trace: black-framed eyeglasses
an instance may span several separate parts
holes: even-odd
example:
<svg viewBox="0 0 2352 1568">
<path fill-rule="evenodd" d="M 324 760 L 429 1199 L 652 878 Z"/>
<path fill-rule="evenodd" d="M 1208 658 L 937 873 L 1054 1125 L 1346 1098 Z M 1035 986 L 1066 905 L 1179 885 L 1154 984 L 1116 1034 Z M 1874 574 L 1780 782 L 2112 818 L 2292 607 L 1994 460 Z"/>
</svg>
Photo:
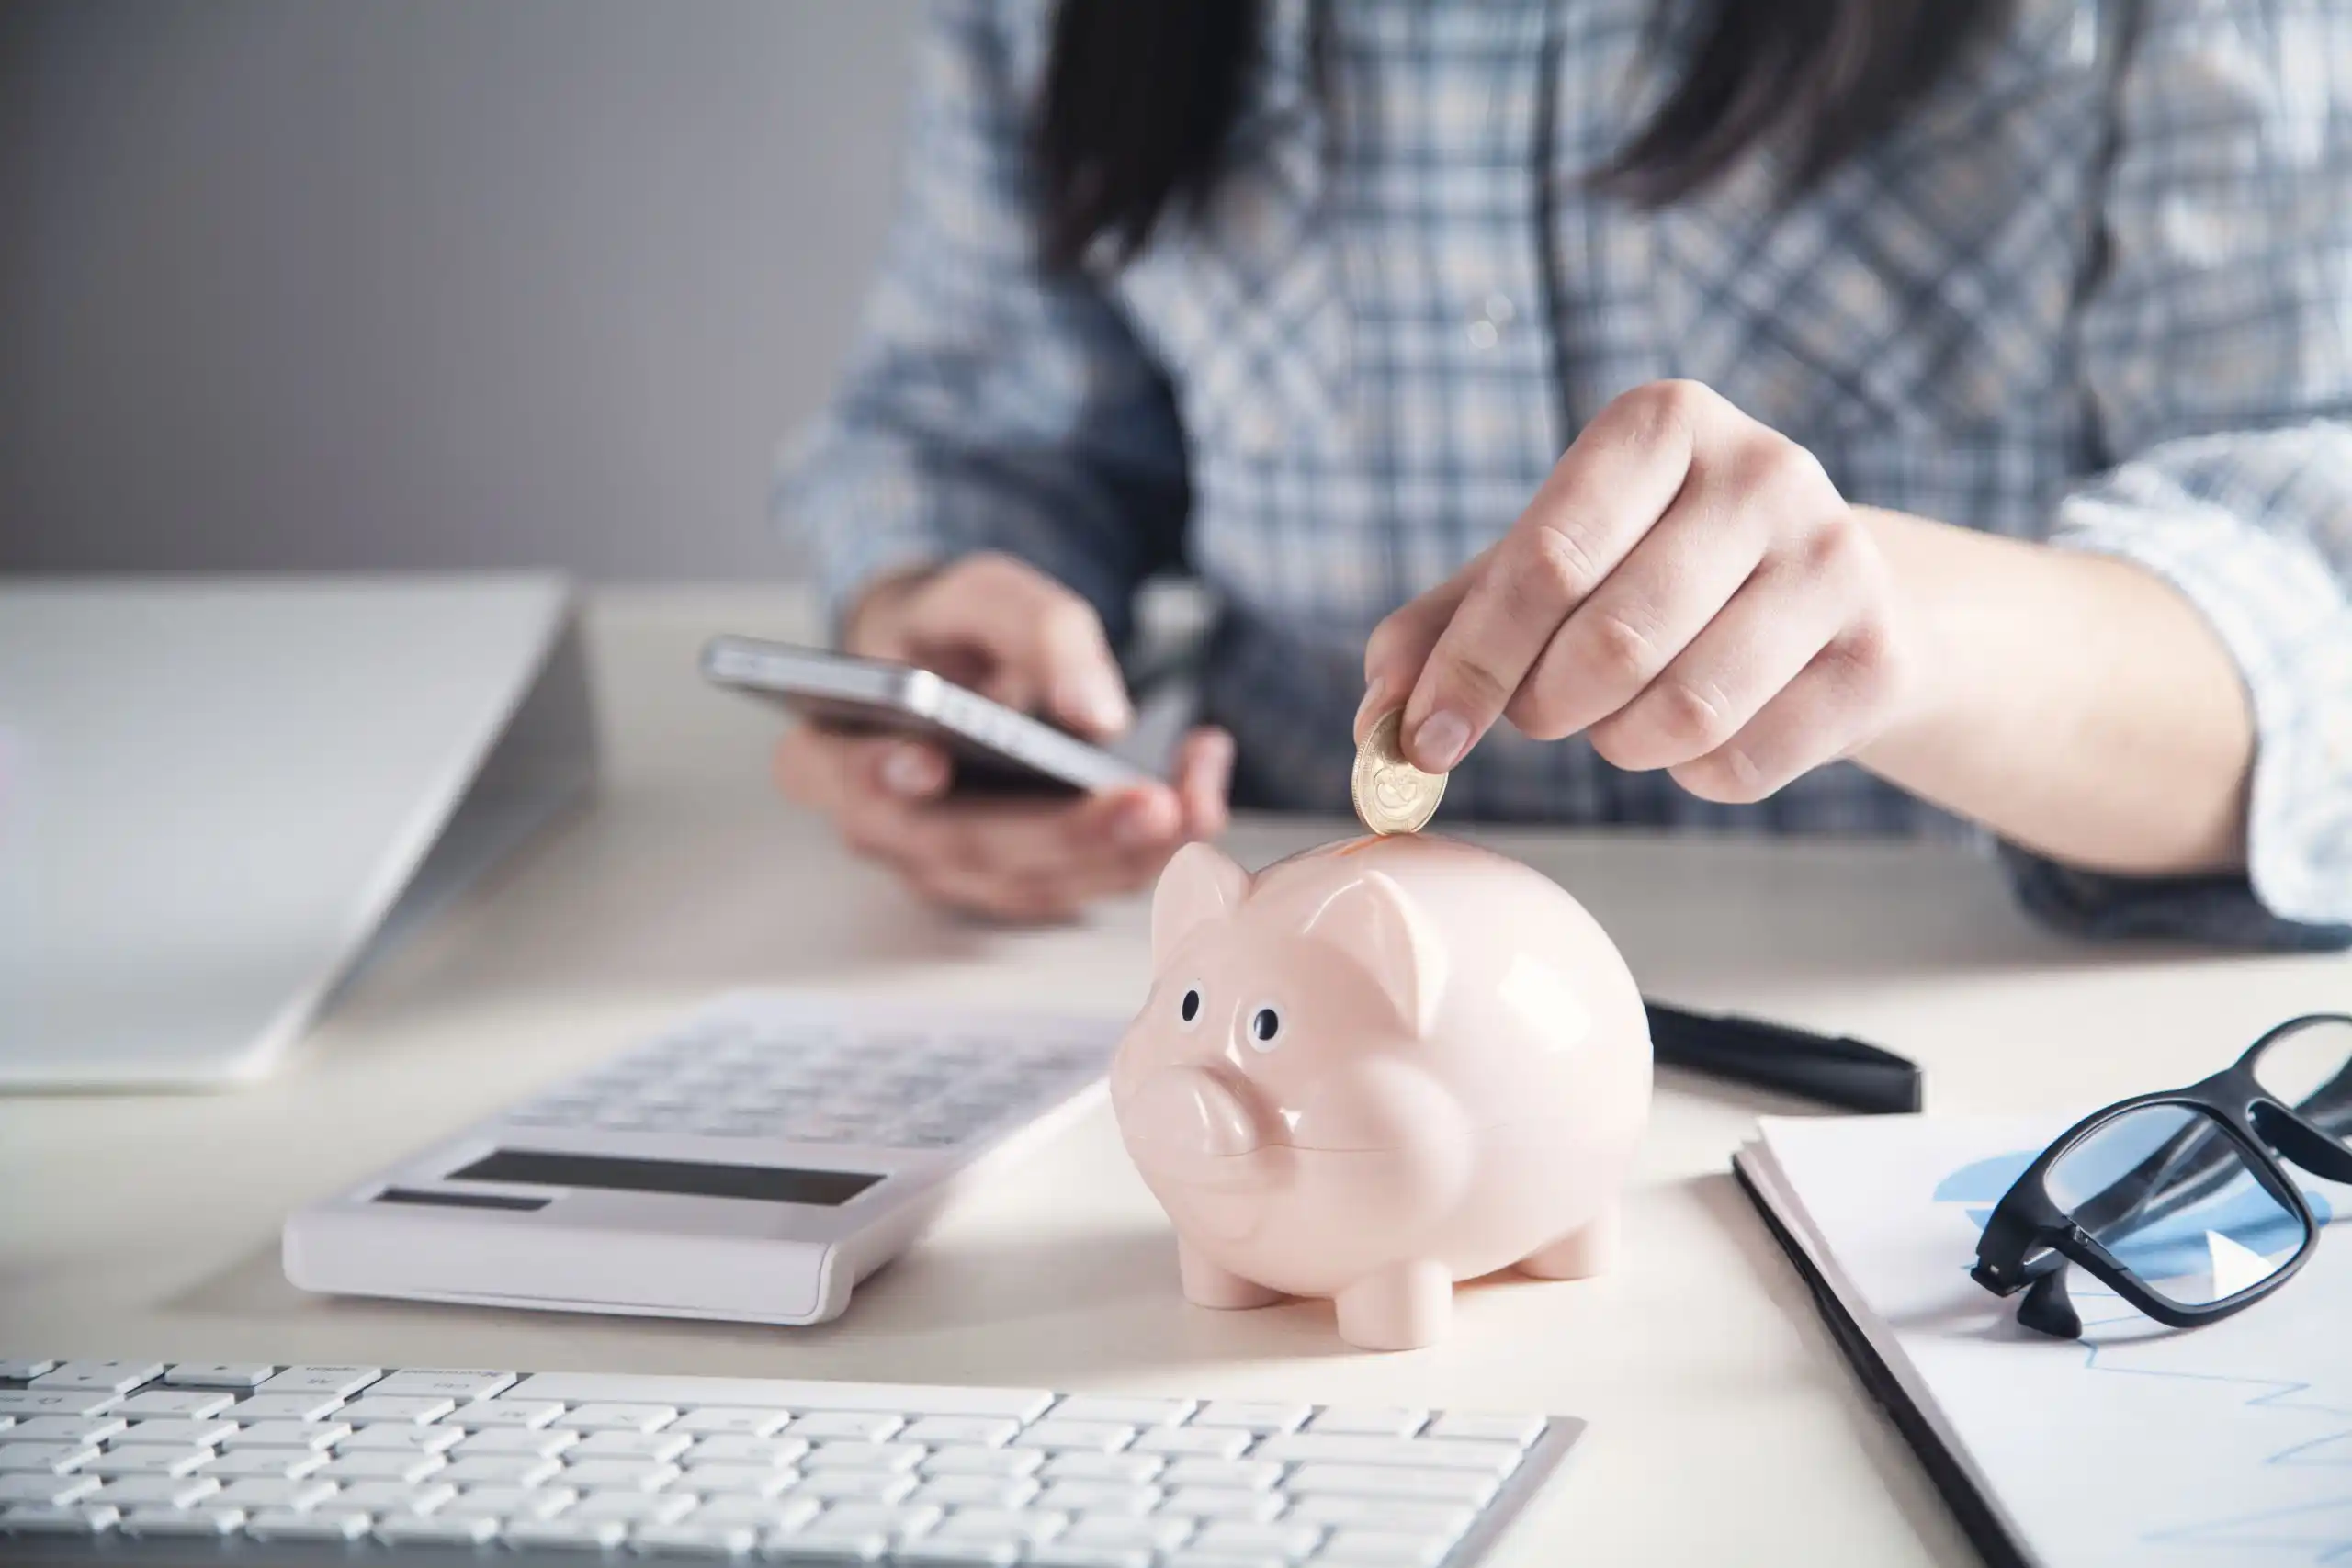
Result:
<svg viewBox="0 0 2352 1568">
<path fill-rule="evenodd" d="M 2082 1325 L 2064 1285 L 2068 1262 L 2081 1266 L 2147 1316 L 2176 1329 L 2199 1326 L 2251 1306 L 2284 1284 L 2306 1262 L 2326 1217 L 2294 1183 L 2285 1161 L 2331 1182 L 2352 1183 L 2352 1014 L 2313 1014 L 2291 1020 L 2265 1033 L 2228 1068 L 2188 1088 L 2129 1098 L 2083 1119 L 2041 1153 L 1994 1208 L 1980 1238 L 1972 1279 L 2000 1297 L 2025 1292 L 2017 1317 L 2021 1326 L 2061 1337 L 2078 1337 Z"/>
</svg>

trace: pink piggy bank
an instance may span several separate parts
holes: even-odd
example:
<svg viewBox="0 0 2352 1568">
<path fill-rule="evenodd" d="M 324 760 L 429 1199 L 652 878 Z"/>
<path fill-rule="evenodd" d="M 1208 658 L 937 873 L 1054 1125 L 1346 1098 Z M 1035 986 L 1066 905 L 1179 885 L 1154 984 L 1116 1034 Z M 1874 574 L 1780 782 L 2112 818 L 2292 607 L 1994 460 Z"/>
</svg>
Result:
<svg viewBox="0 0 2352 1568">
<path fill-rule="evenodd" d="M 1606 1269 L 1617 1247 L 1621 1188 L 1648 1115 L 1652 1057 L 1642 998 L 1616 948 L 1579 903 L 1550 880 L 1508 858 L 1444 838 L 1397 835 L 1330 845 L 1277 863 L 1254 876 L 1206 844 L 1181 850 L 1159 881 L 1152 914 L 1154 987 L 1115 1055 L 1109 1084 L 1121 1135 L 1144 1180 L 1174 1221 L 1184 1295 L 1202 1306 L 1238 1309 L 1298 1295 L 1333 1298 L 1340 1337 L 1364 1348 L 1414 1348 L 1442 1336 L 1455 1282 L 1511 1267 L 1540 1279 L 1582 1278 Z"/>
</svg>

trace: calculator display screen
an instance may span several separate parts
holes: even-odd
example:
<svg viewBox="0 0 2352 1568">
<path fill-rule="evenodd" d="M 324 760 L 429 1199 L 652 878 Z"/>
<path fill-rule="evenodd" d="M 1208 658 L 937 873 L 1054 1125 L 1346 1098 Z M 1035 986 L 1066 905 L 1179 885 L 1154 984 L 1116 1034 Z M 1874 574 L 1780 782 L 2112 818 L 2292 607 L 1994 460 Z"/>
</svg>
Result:
<svg viewBox="0 0 2352 1568">
<path fill-rule="evenodd" d="M 883 1179 L 880 1175 L 859 1172 L 636 1158 L 501 1148 L 462 1168 L 449 1172 L 446 1179 L 726 1198 L 828 1207 L 839 1206 Z"/>
</svg>

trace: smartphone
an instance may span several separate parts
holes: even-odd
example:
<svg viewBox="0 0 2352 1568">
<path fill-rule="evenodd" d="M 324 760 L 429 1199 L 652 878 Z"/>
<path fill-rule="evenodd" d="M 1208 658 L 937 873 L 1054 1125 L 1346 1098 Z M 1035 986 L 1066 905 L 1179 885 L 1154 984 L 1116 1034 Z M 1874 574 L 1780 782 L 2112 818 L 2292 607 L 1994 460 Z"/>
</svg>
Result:
<svg viewBox="0 0 2352 1568">
<path fill-rule="evenodd" d="M 863 736 L 902 735 L 937 744 L 953 758 L 956 790 L 997 794 L 1080 795 L 1149 780 L 1153 775 L 1135 761 L 1085 741 L 921 668 L 814 649 L 729 636 L 715 638 L 704 649 L 701 663 L 706 677 L 716 684 L 779 703 L 810 723 L 834 733 Z"/>
</svg>

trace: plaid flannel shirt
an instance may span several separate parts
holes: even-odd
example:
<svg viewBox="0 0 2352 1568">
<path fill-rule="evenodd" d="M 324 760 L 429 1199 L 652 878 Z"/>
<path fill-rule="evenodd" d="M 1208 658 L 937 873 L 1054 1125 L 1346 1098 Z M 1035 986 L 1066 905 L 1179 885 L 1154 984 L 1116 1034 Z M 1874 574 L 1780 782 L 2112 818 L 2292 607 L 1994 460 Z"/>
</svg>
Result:
<svg viewBox="0 0 2352 1568">
<path fill-rule="evenodd" d="M 1204 678 L 1206 711 L 1237 735 L 1241 803 L 1344 812 L 1363 638 L 1378 619 L 1505 532 L 1583 423 L 1617 393 L 1660 378 L 1695 378 L 1813 451 L 1849 500 L 2132 560 L 2172 582 L 2208 619 L 2238 665 L 2258 728 L 2245 876 L 2150 882 L 2098 877 L 2007 853 L 2029 905 L 2080 928 L 2313 947 L 2352 940 L 2352 3 L 2324 0 L 2033 0 L 1893 132 L 1791 204 L 1768 149 L 1695 197 L 1653 213 L 1594 194 L 1587 181 L 1671 83 L 1679 51 L 1645 0 L 1277 0 L 1222 177 L 1200 209 L 1171 214 L 1136 259 L 1059 275 L 1042 269 L 1025 137 L 1048 43 L 1048 4 L 939 3 L 922 36 L 904 209 L 842 389 L 778 470 L 777 510 L 806 532 L 835 605 L 879 572 L 989 547 L 1026 558 L 1086 596 L 1120 637 L 1144 578 L 1180 566 L 1203 578 L 1224 607 Z M 1660 774 L 1616 771 L 1580 740 L 1536 744 L 1500 726 L 1456 771 L 1444 812 L 1481 819 L 1772 831 L 1973 832 L 1849 763 L 1824 766 L 1752 807 L 1701 802 Z"/>
</svg>

